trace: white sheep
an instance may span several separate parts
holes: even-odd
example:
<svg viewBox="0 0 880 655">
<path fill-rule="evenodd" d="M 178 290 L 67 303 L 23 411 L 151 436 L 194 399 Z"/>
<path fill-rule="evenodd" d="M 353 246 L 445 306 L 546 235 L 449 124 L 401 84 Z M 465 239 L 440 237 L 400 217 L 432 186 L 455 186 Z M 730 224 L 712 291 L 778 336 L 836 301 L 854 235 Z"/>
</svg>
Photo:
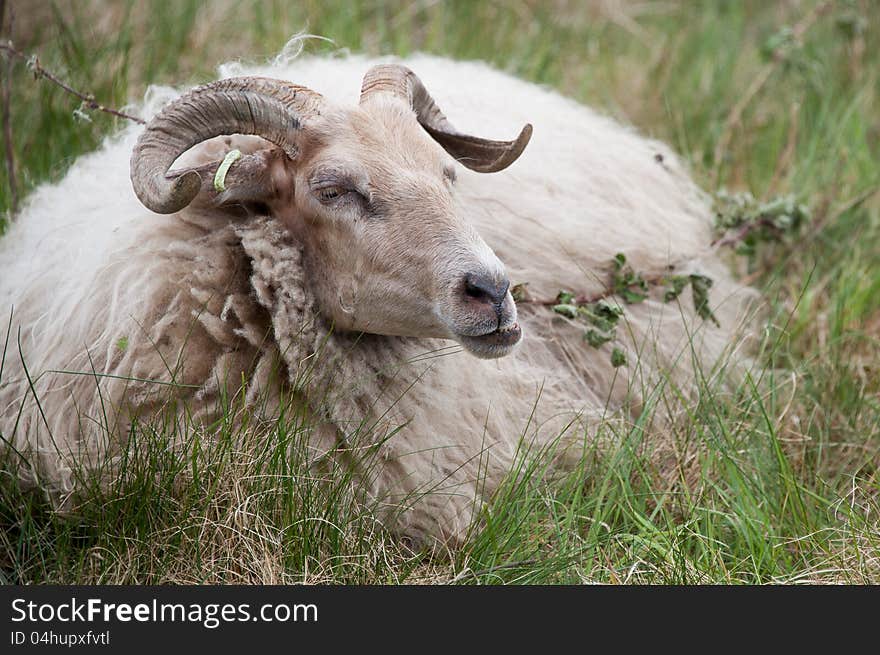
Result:
<svg viewBox="0 0 880 655">
<path fill-rule="evenodd" d="M 74 164 L 62 181 L 40 187 L 0 244 L 0 313 L 11 320 L 0 392 L 0 432 L 30 463 L 18 469 L 23 482 L 40 484 L 60 506 L 78 489 L 77 469 L 98 468 L 124 446 L 131 421 L 168 408 L 169 396 L 198 415 L 210 416 L 224 387 L 246 385 L 249 401 L 269 392 L 293 393 L 312 415 L 314 457 L 336 453 L 367 425 L 383 464 L 363 483 L 391 529 L 415 538 L 453 542 L 461 537 L 523 448 L 558 442 L 561 467 L 595 437 L 598 421 L 620 409 L 637 412 L 664 376 L 692 390 L 695 366 L 708 370 L 735 346 L 751 292 L 736 283 L 710 249 L 710 208 L 669 148 L 555 93 L 478 64 L 417 55 L 396 66 L 352 56 L 220 69 L 225 81 L 168 106 L 147 129 L 132 126 Z M 514 304 L 509 283 L 527 282 L 532 298 L 553 298 L 560 289 L 599 295 L 608 283 L 608 262 L 621 251 L 636 270 L 651 274 L 700 272 L 714 279 L 712 302 L 721 327 L 702 321 L 686 303 L 664 303 L 657 293 L 643 303 L 626 306 L 617 341 L 595 349 L 584 342 L 582 326 L 537 304 Z M 142 111 L 149 117 L 178 93 L 153 88 Z M 613 367 L 608 354 L 613 346 L 627 352 L 627 366 Z M 191 146 L 173 169 L 197 171 L 165 176 L 169 165 Z M 520 133 L 514 142 L 486 141 L 465 134 L 505 138 Z M 271 375 L 280 360 L 282 376 Z"/>
</svg>

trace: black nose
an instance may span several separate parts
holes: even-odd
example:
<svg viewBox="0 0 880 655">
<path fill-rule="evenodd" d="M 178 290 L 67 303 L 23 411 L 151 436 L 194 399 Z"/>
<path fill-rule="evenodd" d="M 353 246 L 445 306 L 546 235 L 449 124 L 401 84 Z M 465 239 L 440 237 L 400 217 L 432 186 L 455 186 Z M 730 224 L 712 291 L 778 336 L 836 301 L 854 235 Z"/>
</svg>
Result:
<svg viewBox="0 0 880 655">
<path fill-rule="evenodd" d="M 465 293 L 468 297 L 497 306 L 502 304 L 505 298 L 510 285 L 509 281 L 506 277 L 502 278 L 498 281 L 488 275 L 470 273 L 465 278 Z"/>
</svg>

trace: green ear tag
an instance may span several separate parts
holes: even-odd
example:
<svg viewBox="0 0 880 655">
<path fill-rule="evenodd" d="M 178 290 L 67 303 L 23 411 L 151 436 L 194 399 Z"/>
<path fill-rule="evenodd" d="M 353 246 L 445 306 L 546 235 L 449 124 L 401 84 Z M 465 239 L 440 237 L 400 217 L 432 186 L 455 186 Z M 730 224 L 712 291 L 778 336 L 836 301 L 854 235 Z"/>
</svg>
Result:
<svg viewBox="0 0 880 655">
<path fill-rule="evenodd" d="M 217 170 L 215 174 L 213 182 L 215 190 L 219 193 L 225 191 L 225 178 L 227 173 L 230 168 L 242 155 L 241 151 L 234 149 L 227 153 Z"/>
</svg>

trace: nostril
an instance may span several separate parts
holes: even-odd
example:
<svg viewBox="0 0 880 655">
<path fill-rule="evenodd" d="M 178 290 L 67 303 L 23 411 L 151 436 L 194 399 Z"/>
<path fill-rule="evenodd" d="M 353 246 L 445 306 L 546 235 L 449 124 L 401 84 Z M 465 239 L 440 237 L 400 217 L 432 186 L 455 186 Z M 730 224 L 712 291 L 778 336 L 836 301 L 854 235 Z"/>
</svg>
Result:
<svg viewBox="0 0 880 655">
<path fill-rule="evenodd" d="M 468 274 L 465 278 L 465 295 L 480 301 L 496 305 L 503 303 L 509 288 L 509 279 L 503 278 L 498 282 L 486 275 L 478 274 Z"/>
</svg>

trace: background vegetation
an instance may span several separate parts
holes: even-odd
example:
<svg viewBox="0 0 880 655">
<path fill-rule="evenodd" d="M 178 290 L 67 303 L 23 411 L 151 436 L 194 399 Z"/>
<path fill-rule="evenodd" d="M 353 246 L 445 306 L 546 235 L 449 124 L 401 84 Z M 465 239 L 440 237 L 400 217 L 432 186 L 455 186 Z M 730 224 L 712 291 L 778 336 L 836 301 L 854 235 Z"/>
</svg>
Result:
<svg viewBox="0 0 880 655">
<path fill-rule="evenodd" d="M 188 84 L 209 80 L 217 64 L 235 58 L 256 61 L 276 54 L 292 34 L 304 30 L 333 40 L 310 42 L 308 52 L 352 51 L 403 55 L 420 50 L 466 59 L 478 58 L 572 96 L 675 146 L 705 189 L 748 191 L 760 200 L 790 193 L 813 210 L 795 238 L 777 240 L 731 262 L 770 299 L 772 309 L 764 361 L 768 370 L 791 381 L 781 395 L 762 396 L 748 382 L 734 398 L 706 389 L 675 433 L 677 441 L 699 446 L 678 475 L 657 477 L 649 464 L 650 439 L 637 424 L 617 435 L 619 444 L 611 453 L 595 453 L 567 478 L 545 483 L 538 475 L 514 477 L 501 491 L 484 526 L 460 551 L 427 556 L 386 535 L 368 514 L 346 503 L 340 487 L 303 479 L 285 453 L 308 429 L 300 415 L 283 416 L 263 457 L 241 460 L 218 425 L 220 447 L 203 468 L 197 455 L 133 466 L 119 494 L 99 495 L 75 521 L 57 517 L 5 478 L 0 483 L 0 579 L 11 582 L 581 582 L 829 582 L 880 583 L 880 79 L 880 6 L 871 0 L 803 1 L 584 2 L 556 0 L 382 2 L 378 0 L 82 2 L 19 0 L 7 4 L 4 34 L 60 77 L 112 106 L 137 100 L 149 83 Z M 19 194 L 60 176 L 77 156 L 96 147 L 118 120 L 96 112 L 79 119 L 78 103 L 15 61 L 10 68 L 11 118 Z M 0 173 L 0 221 L 10 221 L 11 189 L 5 166 Z M 181 488 L 150 475 L 156 468 L 187 475 Z M 178 425 L 143 426 L 154 440 L 171 439 Z"/>
</svg>

